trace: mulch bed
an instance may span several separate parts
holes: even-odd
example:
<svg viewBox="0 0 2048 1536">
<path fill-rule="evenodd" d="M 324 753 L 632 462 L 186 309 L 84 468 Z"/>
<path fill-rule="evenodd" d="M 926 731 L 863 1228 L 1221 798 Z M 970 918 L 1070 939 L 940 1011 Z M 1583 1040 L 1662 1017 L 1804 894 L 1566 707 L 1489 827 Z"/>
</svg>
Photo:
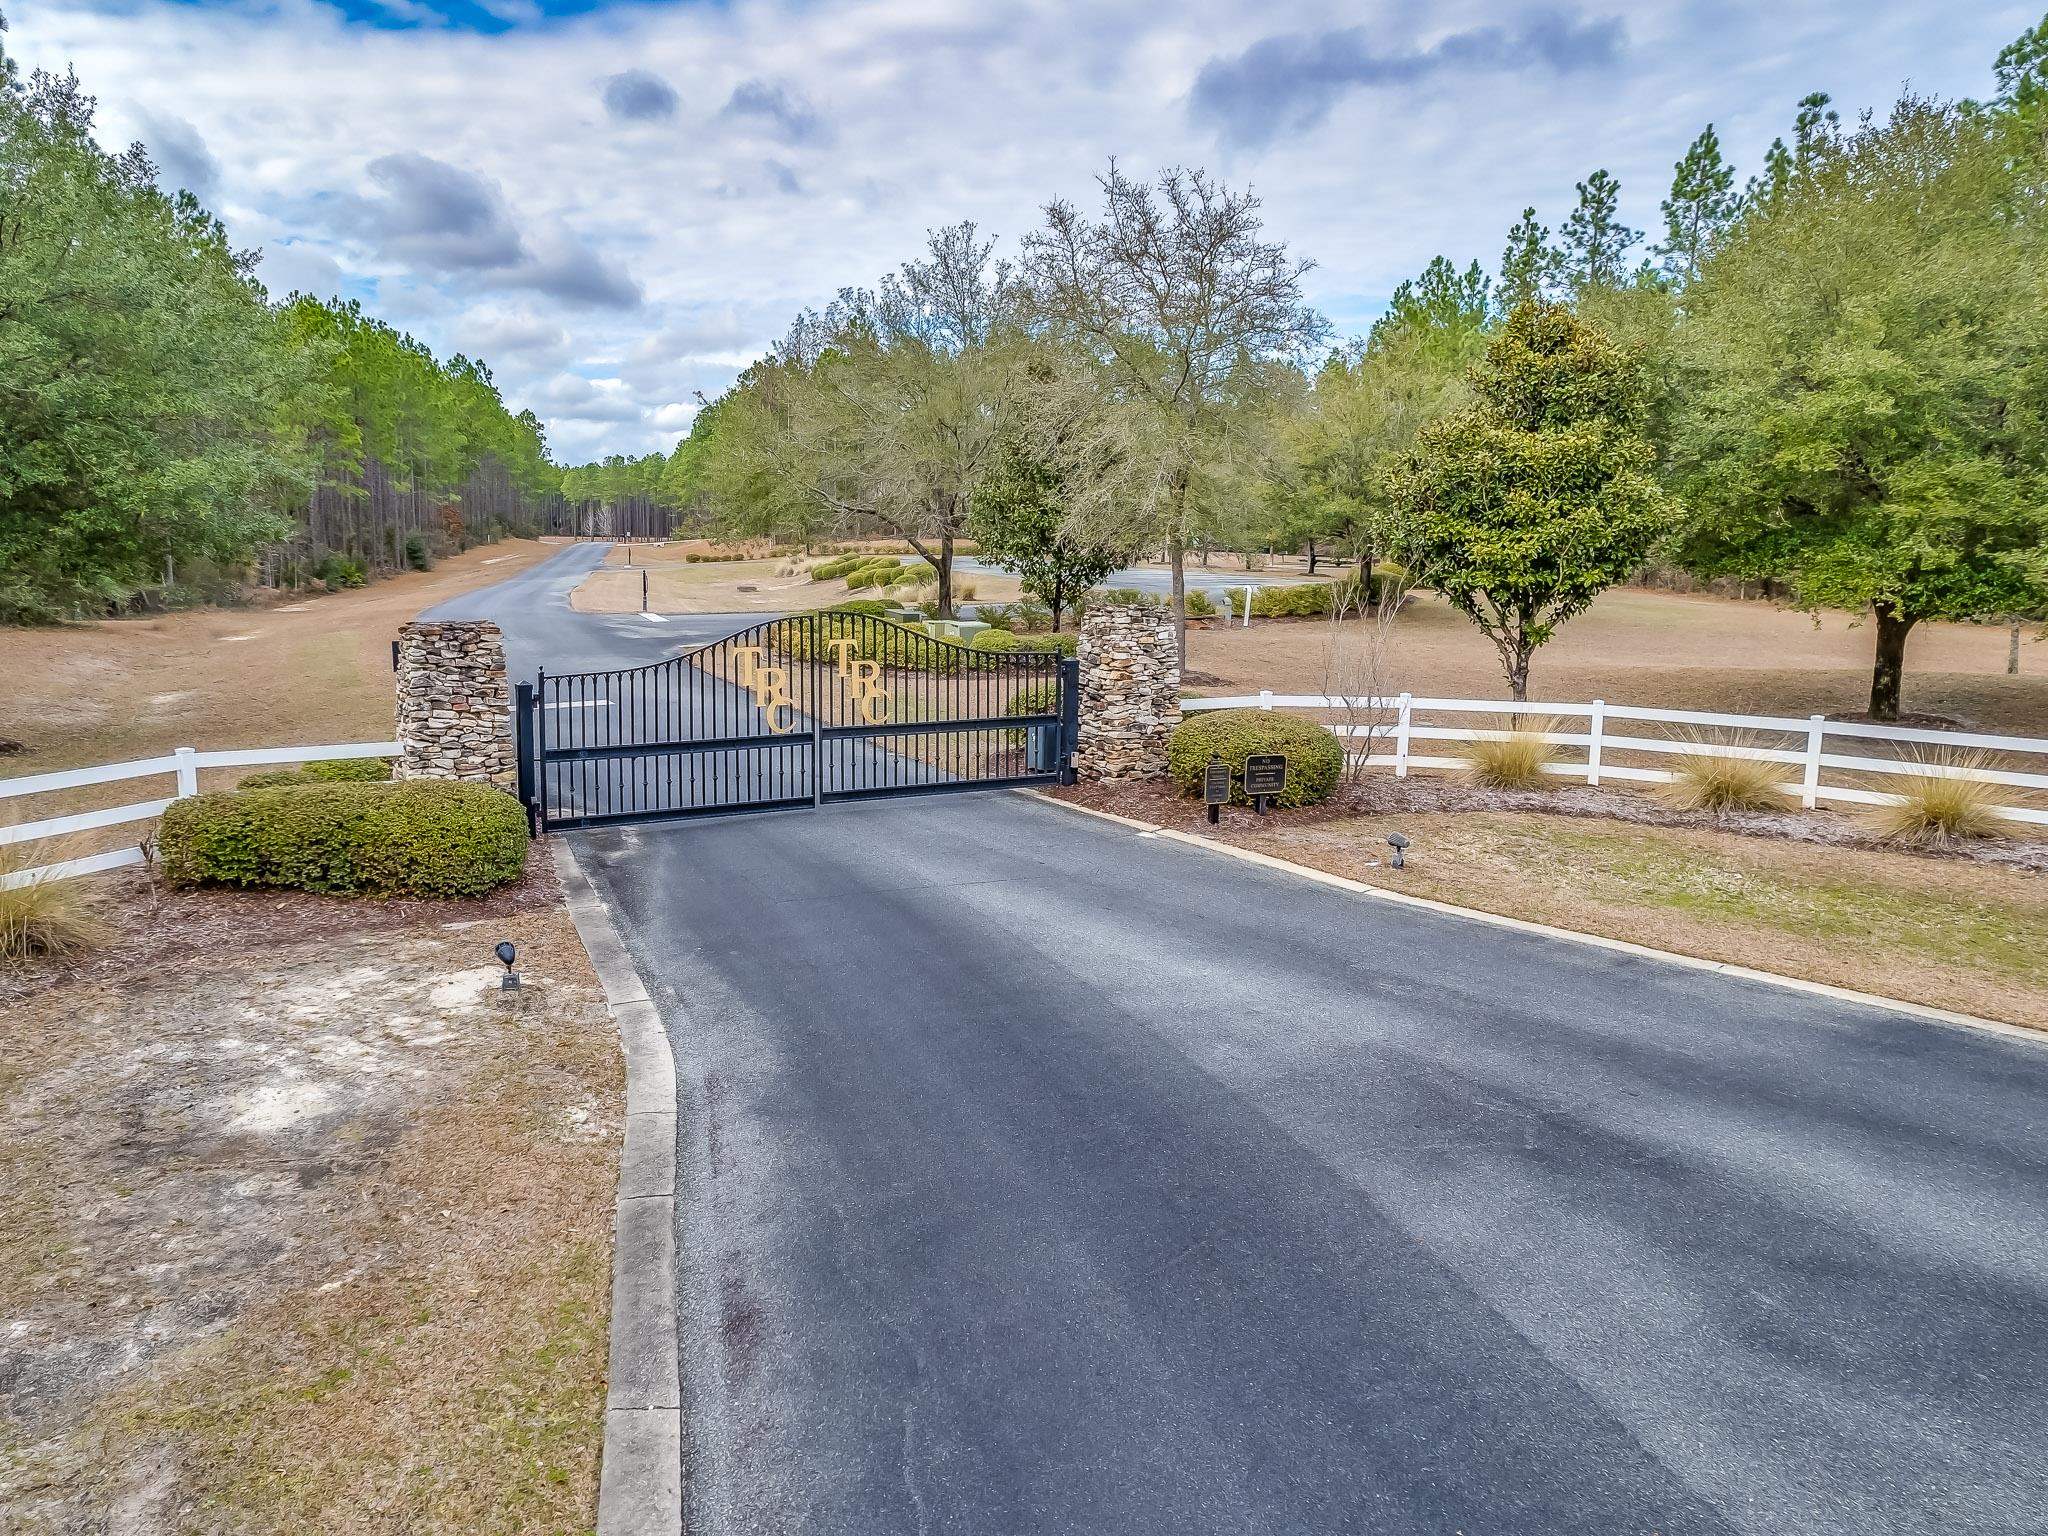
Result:
<svg viewBox="0 0 2048 1536">
<path fill-rule="evenodd" d="M 1674 809 L 1646 795 L 1602 787 L 1570 786 L 1534 791 L 1496 791 L 1437 777 L 1395 778 L 1385 773 L 1341 784 L 1329 800 L 1315 806 L 1270 813 L 1272 824 L 1305 825 L 1366 816 L 1452 812 L 1517 812 L 1620 821 L 1638 826 L 1715 831 L 1819 845 L 1958 859 L 2048 873 L 2048 841 L 2025 839 L 1981 839 L 1944 848 L 1911 848 L 1873 838 L 1849 818 L 1826 812 L 1687 812 Z M 1208 831 L 1203 803 L 1175 793 L 1163 780 L 1138 783 L 1085 784 L 1049 790 L 1055 798 L 1182 831 Z M 1234 819 L 1250 818 L 1250 811 L 1230 807 L 1225 814 Z"/>
<path fill-rule="evenodd" d="M 559 906 L 562 896 L 552 860 L 536 841 L 519 880 L 483 898 L 443 900 L 325 896 L 293 891 L 171 887 L 146 868 L 97 879 L 111 936 L 108 943 L 78 955 L 0 971 L 0 1005 L 51 987 L 118 976 L 142 979 L 226 954 L 273 947 L 283 939 L 352 938 L 367 933 L 409 931 L 424 921 L 484 921 Z"/>
</svg>

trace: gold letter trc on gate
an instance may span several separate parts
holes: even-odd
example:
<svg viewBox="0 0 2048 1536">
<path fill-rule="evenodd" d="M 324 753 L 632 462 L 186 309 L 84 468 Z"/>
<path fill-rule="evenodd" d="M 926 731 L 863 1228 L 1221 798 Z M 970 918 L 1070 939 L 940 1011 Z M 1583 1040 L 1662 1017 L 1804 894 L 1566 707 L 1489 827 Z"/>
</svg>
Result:
<svg viewBox="0 0 2048 1536">
<path fill-rule="evenodd" d="M 851 655 L 858 652 L 859 646 L 858 640 L 848 637 L 841 637 L 828 642 L 827 648 L 832 654 L 839 675 L 843 678 L 850 677 L 852 664 Z"/>
<path fill-rule="evenodd" d="M 888 702 L 880 678 L 880 662 L 858 660 L 850 663 L 850 669 L 846 672 L 851 688 L 851 702 L 857 706 L 862 720 L 869 724 L 881 724 L 887 720 Z"/>
<path fill-rule="evenodd" d="M 767 727 L 773 734 L 784 734 L 792 728 L 793 720 L 778 720 L 778 711 L 794 709 L 788 690 L 788 673 L 786 668 L 757 664 L 752 667 L 749 687 L 755 696 L 756 706 L 765 714 Z"/>
<path fill-rule="evenodd" d="M 762 664 L 764 653 L 761 646 L 741 646 L 733 648 L 735 683 L 742 688 L 754 689 L 754 677 Z"/>
</svg>

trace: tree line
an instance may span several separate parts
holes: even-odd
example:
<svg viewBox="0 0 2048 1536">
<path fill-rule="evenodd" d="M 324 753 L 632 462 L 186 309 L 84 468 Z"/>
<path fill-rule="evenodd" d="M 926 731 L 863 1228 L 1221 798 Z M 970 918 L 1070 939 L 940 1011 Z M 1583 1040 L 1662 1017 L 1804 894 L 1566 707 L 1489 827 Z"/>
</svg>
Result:
<svg viewBox="0 0 2048 1536">
<path fill-rule="evenodd" d="M 1165 555 L 1183 628 L 1189 552 L 1305 547 L 1351 562 L 1398 561 L 1464 611 L 1495 643 L 1514 696 L 1525 696 L 1532 653 L 1601 590 L 1660 557 L 1704 575 L 1771 581 L 1803 607 L 1865 614 L 1875 631 L 1871 713 L 1896 718 L 1908 634 L 1925 620 L 2048 616 L 2048 19 L 1999 54 L 1993 100 L 1948 102 L 1913 95 L 1845 124 L 1824 94 L 1806 97 L 1758 172 L 1739 185 L 1710 124 L 1678 159 L 1656 239 L 1622 224 L 1615 178 L 1596 170 L 1554 233 L 1531 206 L 1513 223 L 1494 271 L 1440 257 L 1405 283 L 1368 334 L 1337 342 L 1303 295 L 1309 265 L 1266 234 L 1256 198 L 1192 169 L 1142 181 L 1111 164 L 1092 212 L 1055 200 L 1011 260 L 970 223 L 939 229 L 900 270 L 796 319 L 783 339 L 701 412 L 673 454 L 571 471 L 657 497 L 707 529 L 799 541 L 869 531 L 903 537 L 934 563 L 947 612 L 955 543 L 972 534 L 1046 588 L 1144 549 Z"/>
<path fill-rule="evenodd" d="M 534 532 L 564 519 L 560 479 L 535 416 L 508 411 L 484 363 L 458 355 L 441 361 L 425 346 L 348 303 L 295 295 L 273 304 L 255 275 L 256 256 L 231 248 L 220 223 L 187 192 L 164 192 L 141 146 L 110 154 L 93 139 L 94 104 L 72 72 L 23 74 L 0 47 L 0 622 L 35 622 L 117 609 L 141 592 L 211 573 L 225 583 L 253 571 L 271 582 L 350 584 L 504 532 Z"/>
</svg>

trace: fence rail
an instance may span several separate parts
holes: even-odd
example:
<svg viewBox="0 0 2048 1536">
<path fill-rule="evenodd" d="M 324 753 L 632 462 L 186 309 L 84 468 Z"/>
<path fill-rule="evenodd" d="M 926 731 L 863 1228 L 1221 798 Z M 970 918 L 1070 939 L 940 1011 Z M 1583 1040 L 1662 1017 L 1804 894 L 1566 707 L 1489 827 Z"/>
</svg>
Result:
<svg viewBox="0 0 2048 1536">
<path fill-rule="evenodd" d="M 1183 699 L 1183 712 L 1244 708 L 1341 712 L 1352 718 L 1330 726 L 1339 737 L 1367 742 L 1366 751 L 1346 754 L 1355 766 L 1391 769 L 1398 778 L 1415 769 L 1459 770 L 1469 766 L 1468 758 L 1413 751 L 1416 742 L 1464 742 L 1508 738 L 1514 731 L 1475 725 L 1424 723 L 1417 716 L 1515 716 L 1586 722 L 1585 729 L 1542 731 L 1545 742 L 1584 750 L 1584 760 L 1547 763 L 1543 772 L 1597 786 L 1605 780 L 1652 783 L 1672 782 L 1680 776 L 1669 769 L 1612 761 L 1611 754 L 1672 755 L 1705 754 L 1780 762 L 1800 771 L 1778 787 L 1809 810 L 1826 801 L 1860 806 L 1899 803 L 1904 797 L 1884 790 L 1826 780 L 1825 773 L 1878 776 L 1936 772 L 2022 790 L 2048 790 L 2048 774 L 1969 761 L 1970 754 L 2014 754 L 2048 764 L 2048 739 L 1834 721 L 1817 714 L 1802 719 L 1589 702 L 1514 701 L 1399 696 L 1282 695 L 1266 690 L 1254 695 Z M 1786 737 L 1784 744 L 1611 732 L 1609 725 L 1619 721 Z M 1828 749 L 1831 737 L 1890 744 L 1905 749 L 1906 755 L 1877 756 Z M 2048 807 L 2008 803 L 1993 808 L 1995 815 L 2014 822 L 2048 826 Z M 1946 756 L 1913 755 L 1912 748 L 1939 748 Z M 1377 756 L 1372 747 L 1380 741 L 1391 745 L 1391 756 Z M 1366 724 L 1355 723 L 1360 713 L 1376 717 Z"/>
<path fill-rule="evenodd" d="M 101 828 L 154 820 L 174 800 L 197 794 L 200 770 L 290 764 L 329 760 L 397 756 L 401 748 L 397 742 L 382 742 L 202 751 L 186 746 L 156 757 L 0 780 L 0 802 L 100 784 L 168 775 L 175 776 L 174 793 L 169 797 L 15 823 L 0 823 L 0 846 L 46 840 Z M 0 875 L 0 888 L 11 888 L 44 879 L 83 875 L 142 863 L 146 855 L 140 844 Z"/>
</svg>

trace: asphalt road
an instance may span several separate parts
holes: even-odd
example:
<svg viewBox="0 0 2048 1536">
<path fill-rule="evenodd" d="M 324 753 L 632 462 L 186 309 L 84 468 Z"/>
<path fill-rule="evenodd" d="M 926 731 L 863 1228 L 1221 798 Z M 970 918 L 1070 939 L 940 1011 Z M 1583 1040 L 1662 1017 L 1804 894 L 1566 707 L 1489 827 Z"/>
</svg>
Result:
<svg viewBox="0 0 2048 1536">
<path fill-rule="evenodd" d="M 1364 899 L 999 792 L 576 834 L 576 843 L 669 1022 L 681 1083 L 681 1295 L 691 1529 L 724 1533 L 1211 1533 L 2041 1532 L 2048 1517 L 2048 1049 Z"/>
<path fill-rule="evenodd" d="M 1368 900 L 1002 793 L 893 801 L 574 834 L 670 1026 L 682 1092 L 681 1306 L 691 1528 L 704 1532 L 1248 1533 L 2041 1533 L 2048 1514 L 2048 1049 Z M 516 673 L 650 662 L 748 624 L 750 617 L 647 621 L 568 612 L 565 593 L 603 550 L 579 545 L 511 581 L 433 611 L 504 624 Z"/>
</svg>

